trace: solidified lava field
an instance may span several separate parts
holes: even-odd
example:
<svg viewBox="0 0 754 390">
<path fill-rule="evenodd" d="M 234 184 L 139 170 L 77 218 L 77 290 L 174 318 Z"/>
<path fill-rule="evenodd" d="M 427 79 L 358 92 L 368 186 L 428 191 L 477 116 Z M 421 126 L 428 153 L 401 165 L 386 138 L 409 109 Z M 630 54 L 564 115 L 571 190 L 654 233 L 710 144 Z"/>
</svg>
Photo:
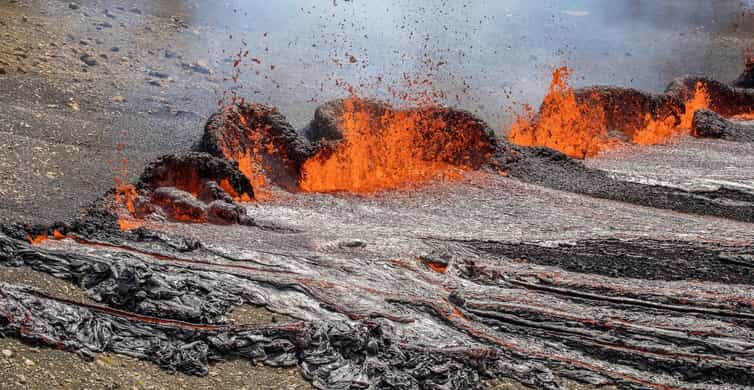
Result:
<svg viewBox="0 0 754 390">
<path fill-rule="evenodd" d="M 317 388 L 479 388 L 486 379 L 509 377 L 536 388 L 561 388 L 561 377 L 597 385 L 612 384 L 624 388 L 738 388 L 754 386 L 754 228 L 754 193 L 751 182 L 751 125 L 735 118 L 754 113 L 754 91 L 746 72 L 734 86 L 702 78 L 678 78 L 664 95 L 612 87 L 573 90 L 558 81 L 561 69 L 541 110 L 520 122 L 510 140 L 497 137 L 487 124 L 466 112 L 443 107 L 395 108 L 383 103 L 353 97 L 320 106 L 308 128 L 298 132 L 275 107 L 237 102 L 212 116 L 194 150 L 165 155 L 149 165 L 136 184 L 120 182 L 73 223 L 40 226 L 2 225 L 0 261 L 5 266 L 26 266 L 81 285 L 98 305 L 63 300 L 22 285 L 0 284 L 0 333 L 89 356 L 108 351 L 148 360 L 168 370 L 207 375 L 207 363 L 235 356 L 274 366 L 297 366 Z M 299 321 L 261 326 L 235 326 L 228 314 L 240 304 L 260 305 Z M 718 180 L 697 181 L 694 175 L 705 168 L 714 171 L 726 164 Z M 607 150 L 604 160 L 576 160 L 598 150 Z M 637 151 L 646 139 L 666 145 Z M 712 144 L 712 158 L 692 150 Z"/>
</svg>

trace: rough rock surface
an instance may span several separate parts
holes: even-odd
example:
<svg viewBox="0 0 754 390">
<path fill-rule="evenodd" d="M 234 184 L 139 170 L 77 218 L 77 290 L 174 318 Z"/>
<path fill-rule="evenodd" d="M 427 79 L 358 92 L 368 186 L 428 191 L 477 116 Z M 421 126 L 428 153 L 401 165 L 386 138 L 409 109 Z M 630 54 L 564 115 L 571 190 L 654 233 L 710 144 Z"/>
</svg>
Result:
<svg viewBox="0 0 754 390">
<path fill-rule="evenodd" d="M 181 190 L 199 194 L 205 191 L 217 192 L 218 183 L 227 183 L 227 191 L 231 190 L 236 193 L 231 195 L 238 197 L 246 195 L 249 199 L 253 199 L 253 189 L 249 181 L 238 168 L 238 164 L 234 161 L 222 158 L 218 158 L 205 153 L 189 152 L 182 152 L 161 156 L 146 167 L 139 180 L 138 187 L 144 190 L 154 190 L 160 187 L 174 187 Z"/>
<path fill-rule="evenodd" d="M 730 117 L 737 115 L 750 113 L 754 104 L 754 89 L 734 87 L 719 81 L 699 76 L 685 76 L 674 79 L 668 86 L 665 92 L 669 95 L 677 97 L 683 100 L 688 100 L 693 97 L 698 83 L 702 83 L 706 87 L 710 100 L 710 109 L 723 116 Z"/>
<path fill-rule="evenodd" d="M 253 168 L 243 164 L 256 164 L 275 184 L 291 189 L 295 187 L 301 165 L 309 157 L 313 154 L 313 149 L 275 108 L 259 104 L 238 103 L 212 115 L 206 123 L 204 134 L 196 149 L 211 155 L 241 162 L 241 169 L 247 173 Z"/>
<path fill-rule="evenodd" d="M 592 106 L 603 108 L 605 116 L 605 125 L 609 131 L 617 131 L 623 133 L 630 138 L 634 132 L 645 127 L 647 123 L 647 116 L 654 120 L 662 120 L 669 117 L 674 117 L 678 123 L 683 110 L 683 103 L 678 97 L 667 94 L 655 94 L 631 88 L 624 88 L 612 86 L 592 86 L 574 90 L 578 102 Z"/>
<path fill-rule="evenodd" d="M 720 138 L 733 141 L 746 142 L 754 142 L 754 126 L 734 122 L 726 119 L 711 110 L 700 110 L 695 112 L 693 120 L 693 135 L 699 137 Z"/>
</svg>

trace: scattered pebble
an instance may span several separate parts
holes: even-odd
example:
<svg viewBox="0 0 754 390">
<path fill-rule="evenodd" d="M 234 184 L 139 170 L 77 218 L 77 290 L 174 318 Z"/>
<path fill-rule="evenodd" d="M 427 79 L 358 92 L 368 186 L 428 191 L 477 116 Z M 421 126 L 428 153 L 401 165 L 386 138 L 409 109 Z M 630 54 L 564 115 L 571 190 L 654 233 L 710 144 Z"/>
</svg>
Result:
<svg viewBox="0 0 754 390">
<path fill-rule="evenodd" d="M 88 54 L 84 54 L 80 56 L 80 60 L 89 66 L 93 66 L 97 65 L 97 63 L 96 59 Z"/>
<path fill-rule="evenodd" d="M 7 358 L 9 358 L 13 356 L 13 352 L 12 351 L 7 349 L 3 349 L 2 351 L 2 355 Z"/>
<path fill-rule="evenodd" d="M 74 10 L 75 10 L 79 9 L 79 5 L 76 3 L 69 3 L 68 5 L 69 9 Z"/>
</svg>

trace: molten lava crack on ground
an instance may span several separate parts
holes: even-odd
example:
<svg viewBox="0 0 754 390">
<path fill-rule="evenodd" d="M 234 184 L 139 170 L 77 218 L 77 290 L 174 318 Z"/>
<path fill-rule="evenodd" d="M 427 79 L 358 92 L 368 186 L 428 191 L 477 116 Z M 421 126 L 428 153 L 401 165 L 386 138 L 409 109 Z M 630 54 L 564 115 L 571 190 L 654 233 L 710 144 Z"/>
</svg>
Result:
<svg viewBox="0 0 754 390">
<path fill-rule="evenodd" d="M 496 137 L 487 124 L 466 112 L 436 106 L 402 110 L 379 102 L 350 98 L 321 105 L 310 125 L 299 134 L 274 107 L 238 103 L 210 117 L 196 150 L 165 155 L 149 165 L 135 185 L 120 183 L 74 223 L 43 226 L 0 225 L 0 263 L 5 266 L 26 266 L 83 286 L 96 305 L 64 300 L 21 285 L 0 284 L 0 333 L 88 356 L 110 350 L 151 361 L 169 370 L 207 375 L 207 363 L 235 356 L 274 366 L 297 366 L 317 388 L 479 388 L 488 378 L 509 377 L 537 388 L 560 388 L 562 378 L 629 388 L 739 388 L 754 385 L 754 248 L 754 193 L 725 187 L 702 191 L 624 181 L 549 148 L 519 146 Z M 580 112 L 564 118 L 601 137 L 608 132 L 586 126 L 594 119 L 601 124 L 622 124 L 622 137 L 639 143 L 648 121 L 671 117 L 675 126 L 689 117 L 697 135 L 748 141 L 751 128 L 723 119 L 744 112 L 753 91 L 704 79 L 685 78 L 674 81 L 668 94 L 656 95 L 612 87 L 573 90 L 556 87 L 527 131 L 566 123 L 547 116 L 558 102 Z M 240 304 L 262 305 L 300 321 L 266 326 L 235 326 L 228 314 Z M 583 124 L 580 105 L 592 98 L 600 102 L 598 113 Z M 689 115 L 689 106 L 702 89 L 708 110 Z M 590 136 L 579 138 L 581 155 L 594 151 Z"/>
</svg>

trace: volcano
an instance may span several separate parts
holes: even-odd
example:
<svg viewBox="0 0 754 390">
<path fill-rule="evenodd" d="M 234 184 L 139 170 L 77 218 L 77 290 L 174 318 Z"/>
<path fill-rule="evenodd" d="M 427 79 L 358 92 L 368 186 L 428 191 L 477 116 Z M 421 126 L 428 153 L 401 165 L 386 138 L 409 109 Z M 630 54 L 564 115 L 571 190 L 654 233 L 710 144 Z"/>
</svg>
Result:
<svg viewBox="0 0 754 390">
<path fill-rule="evenodd" d="M 508 377 L 537 388 L 558 389 L 566 377 L 594 385 L 614 385 L 624 388 L 740 388 L 753 386 L 754 267 L 754 190 L 728 181 L 703 189 L 671 182 L 635 180 L 580 160 L 619 143 L 657 144 L 685 132 L 719 142 L 734 141 L 742 161 L 751 155 L 752 126 L 732 119 L 754 111 L 750 61 L 746 71 L 733 86 L 693 76 L 676 79 L 663 95 L 616 87 L 570 88 L 567 69 L 558 69 L 549 94 L 536 114 L 520 120 L 506 139 L 470 112 L 435 106 L 397 108 L 383 102 L 354 97 L 322 104 L 307 127 L 297 131 L 275 107 L 236 101 L 210 117 L 194 149 L 161 156 L 147 167 L 136 184 L 119 183 L 74 222 L 32 226 L 12 224 L 0 225 L 0 264 L 12 267 L 25 266 L 80 285 L 96 304 L 67 300 L 27 286 L 0 283 L 0 333 L 88 356 L 110 351 L 148 360 L 168 370 L 207 376 L 209 362 L 238 357 L 273 366 L 297 366 L 316 388 L 480 388 L 486 379 Z M 295 322 L 248 326 L 235 325 L 228 316 L 241 304 L 262 306 L 293 318 Z"/>
</svg>

